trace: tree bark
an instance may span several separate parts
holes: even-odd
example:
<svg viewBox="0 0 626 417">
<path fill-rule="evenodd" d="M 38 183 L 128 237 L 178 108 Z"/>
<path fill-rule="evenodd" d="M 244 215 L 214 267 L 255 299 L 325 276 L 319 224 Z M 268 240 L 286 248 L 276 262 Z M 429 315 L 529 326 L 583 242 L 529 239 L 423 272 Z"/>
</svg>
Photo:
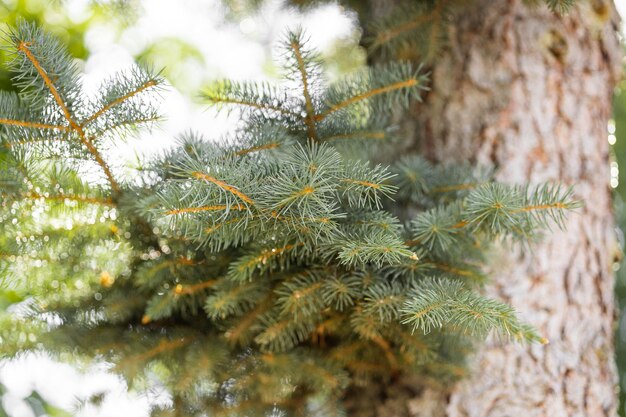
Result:
<svg viewBox="0 0 626 417">
<path fill-rule="evenodd" d="M 607 129 L 614 87 L 620 75 L 621 54 L 616 32 L 619 18 L 611 1 L 582 1 L 564 17 L 550 12 L 545 6 L 528 7 L 520 0 L 478 1 L 457 14 L 449 30 L 449 44 L 433 65 L 431 91 L 413 115 L 420 151 L 436 161 L 470 160 L 478 164 L 496 164 L 498 180 L 509 183 L 535 183 L 554 181 L 575 187 L 576 197 L 584 201 L 584 207 L 568 217 L 566 231 L 552 231 L 531 251 L 524 249 L 496 248 L 488 294 L 512 304 L 526 321 L 534 324 L 550 344 L 525 346 L 489 340 L 471 359 L 471 376 L 449 390 L 428 388 L 405 405 L 406 414 L 423 417 L 515 417 L 616 416 L 617 404 L 617 382 L 613 342 L 615 318 L 613 264 L 617 252 L 611 199 Z M 391 400 L 378 410 L 380 415 L 401 415 Z M 378 1 L 378 9 L 385 8 L 385 1 Z"/>
</svg>

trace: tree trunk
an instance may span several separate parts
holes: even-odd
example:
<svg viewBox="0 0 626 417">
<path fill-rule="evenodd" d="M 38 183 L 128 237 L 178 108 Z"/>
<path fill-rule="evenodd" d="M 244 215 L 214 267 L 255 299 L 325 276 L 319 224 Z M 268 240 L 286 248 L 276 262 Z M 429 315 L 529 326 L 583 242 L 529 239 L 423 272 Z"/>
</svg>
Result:
<svg viewBox="0 0 626 417">
<path fill-rule="evenodd" d="M 505 417 L 616 416 L 617 404 L 617 384 L 613 342 L 615 315 L 612 268 L 617 251 L 612 211 L 607 133 L 613 89 L 620 74 L 621 59 L 617 35 L 618 16 L 611 1 L 582 1 L 565 17 L 549 12 L 545 6 L 527 7 L 521 0 L 499 1 L 478 0 L 456 17 L 449 31 L 449 44 L 433 65 L 431 92 L 415 114 L 421 151 L 436 161 L 470 160 L 478 164 L 496 164 L 498 179 L 508 183 L 535 183 L 553 181 L 574 186 L 576 195 L 586 206 L 568 217 L 566 231 L 551 231 L 533 250 L 502 248 L 494 256 L 492 280 L 486 292 L 515 306 L 522 318 L 536 326 L 550 344 L 526 346 L 489 340 L 471 360 L 472 375 L 447 391 L 430 388 L 406 404 L 405 414 L 424 417 Z M 378 411 L 380 415 L 400 415 L 390 401 Z M 378 7 L 384 7 L 386 1 L 378 0 Z"/>
</svg>

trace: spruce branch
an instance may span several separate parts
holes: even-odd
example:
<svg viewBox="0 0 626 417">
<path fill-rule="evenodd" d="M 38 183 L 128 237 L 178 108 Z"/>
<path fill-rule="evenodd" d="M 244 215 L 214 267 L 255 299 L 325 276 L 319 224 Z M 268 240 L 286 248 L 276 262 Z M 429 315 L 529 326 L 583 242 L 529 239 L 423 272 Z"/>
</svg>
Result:
<svg viewBox="0 0 626 417">
<path fill-rule="evenodd" d="M 533 188 L 495 184 L 492 170 L 473 167 L 466 163 L 439 166 L 414 155 L 386 165 L 377 163 L 388 156 L 397 130 L 388 124 L 393 110 L 421 97 L 428 76 L 403 62 L 360 71 L 329 86 L 324 82 L 317 54 L 307 46 L 302 32 L 291 34 L 283 44 L 287 84 L 281 85 L 221 82 L 207 89 L 204 99 L 219 107 L 243 109 L 241 129 L 222 141 L 209 141 L 197 133 L 183 133 L 174 147 L 141 167 L 138 184 L 119 184 L 119 190 L 92 184 L 69 161 L 95 161 L 85 139 L 99 152 L 105 140 L 118 141 L 130 127 L 158 117 L 148 101 L 161 85 L 158 75 L 140 68 L 113 76 L 93 99 L 85 100 L 69 55 L 54 48 L 40 49 L 38 42 L 51 45 L 40 32 L 27 47 L 56 89 L 55 95 L 25 52 L 18 49 L 16 72 L 24 92 L 0 95 L 0 229 L 0 272 L 12 278 L 20 277 L 38 304 L 23 317 L 23 322 L 46 324 L 35 332 L 50 350 L 75 351 L 107 359 L 132 380 L 161 367 L 161 383 L 170 390 L 177 408 L 190 415 L 243 413 L 253 415 L 342 412 L 338 406 L 346 388 L 411 372 L 426 377 L 458 378 L 462 373 L 461 362 L 470 343 L 494 332 L 516 340 L 540 341 L 533 329 L 520 321 L 513 309 L 476 292 L 485 279 L 486 247 L 504 235 L 524 240 L 555 223 L 562 228 L 565 214 L 578 206 L 571 190 L 548 184 Z M 3 351 L 35 348 L 3 333 Z M 52 290 L 59 276 L 70 276 L 82 285 L 65 285 L 62 291 Z M 74 227 L 58 226 L 63 216 L 70 216 Z M 86 214 L 97 221 L 93 225 L 76 220 Z M 46 323 L 52 315 L 60 321 L 53 329 Z"/>
<path fill-rule="evenodd" d="M 323 284 L 321 277 L 313 272 L 298 275 L 278 287 L 275 291 L 277 298 L 277 304 L 282 310 L 281 314 L 284 316 L 293 317 L 294 320 L 318 314 L 324 306 L 324 304 L 320 294 Z"/>
<path fill-rule="evenodd" d="M 107 83 L 109 87 L 103 95 L 103 102 L 100 106 L 100 108 L 81 122 L 81 126 L 85 126 L 99 118 L 116 107 L 120 106 L 144 92 L 159 87 L 162 83 L 158 76 L 153 76 L 149 71 L 137 70 L 127 78 L 119 76 Z M 139 82 L 139 85 L 135 85 Z"/>
<path fill-rule="evenodd" d="M 437 55 L 444 40 L 443 34 L 451 14 L 452 7 L 457 2 L 449 0 L 439 0 L 432 2 L 421 2 L 405 7 L 398 7 L 387 16 L 372 25 L 371 31 L 374 35 L 368 40 L 370 52 L 381 51 L 394 54 L 407 49 L 412 49 L 418 51 L 420 59 L 425 62 L 431 62 Z"/>
<path fill-rule="evenodd" d="M 203 172 L 196 171 L 192 173 L 193 178 L 211 183 L 217 186 L 219 189 L 231 194 L 245 203 L 252 205 L 254 205 L 252 199 L 240 191 L 234 186 L 230 185 L 225 182 Z"/>
<path fill-rule="evenodd" d="M 339 239 L 331 245 L 337 253 L 337 256 L 341 263 L 348 266 L 363 266 L 371 263 L 379 268 L 385 265 L 392 265 L 400 263 L 406 259 L 417 260 L 417 255 L 409 249 L 397 235 L 387 232 L 375 232 L 365 236 L 346 235 L 344 239 Z"/>
<path fill-rule="evenodd" d="M 12 46 L 14 57 L 10 64 L 11 69 L 16 72 L 15 83 L 20 89 L 19 98 L 0 95 L 0 110 L 3 116 L 0 120 L 0 125 L 24 128 L 27 135 L 28 139 L 19 141 L 20 145 L 35 144 L 41 139 L 42 144 L 50 140 L 66 139 L 70 147 L 72 137 L 76 138 L 92 160 L 96 163 L 104 174 L 114 193 L 119 194 L 121 189 L 108 164 L 104 159 L 95 141 L 112 126 L 106 126 L 113 123 L 116 127 L 125 125 L 129 126 L 138 124 L 141 117 L 145 120 L 155 119 L 156 115 L 148 113 L 149 106 L 145 106 L 140 110 L 129 103 L 136 99 L 147 90 L 156 88 L 161 82 L 158 77 L 149 77 L 146 71 L 136 71 L 127 77 L 120 76 L 104 85 L 100 99 L 103 104 L 88 117 L 81 114 L 96 106 L 87 100 L 83 92 L 75 63 L 58 41 L 44 33 L 34 25 L 22 22 L 19 27 L 8 34 L 7 39 Z M 122 106 L 127 118 L 118 117 L 114 120 L 107 121 L 105 115 Z M 31 121 L 28 112 L 40 115 L 45 122 Z M 132 83 L 145 78 L 138 87 L 132 89 Z M 98 121 L 99 126 L 92 128 L 88 124 Z M 55 131 L 61 135 L 52 136 Z M 18 115 L 28 117 L 10 117 Z"/>
<path fill-rule="evenodd" d="M 394 7 L 387 15 L 371 24 L 369 30 L 372 35 L 365 40 L 370 53 L 381 52 L 386 55 L 417 58 L 426 63 L 432 63 L 446 44 L 449 25 L 455 21 L 456 16 L 463 13 L 463 7 L 469 7 L 463 0 L 437 0 L 416 2 L 405 6 Z M 551 10 L 557 13 L 565 14 L 576 4 L 576 0 L 523 0 L 528 5 L 535 8 L 544 3 Z"/>
<path fill-rule="evenodd" d="M 572 188 L 563 191 L 561 187 L 548 184 L 541 185 L 533 190 L 520 187 L 508 187 L 504 185 L 495 183 L 485 185 L 475 189 L 468 195 L 466 205 L 463 214 L 470 225 L 480 228 L 484 227 L 494 234 L 522 232 L 529 229 L 530 225 L 539 223 L 545 227 L 549 226 L 548 220 L 553 220 L 559 227 L 563 227 L 564 215 L 566 211 L 580 207 L 580 202 L 572 199 Z"/>
<path fill-rule="evenodd" d="M 26 127 L 28 128 L 45 129 L 67 131 L 70 129 L 66 126 L 54 125 L 50 125 L 41 123 L 33 122 L 22 120 L 15 120 L 0 118 L 0 124 L 6 125 Z"/>
<path fill-rule="evenodd" d="M 250 280 L 255 275 L 262 275 L 267 272 L 285 270 L 292 263 L 302 256 L 309 250 L 304 242 L 294 242 L 276 246 L 263 247 L 251 250 L 249 254 L 243 256 L 231 264 L 229 269 L 228 278 L 238 282 Z"/>
<path fill-rule="evenodd" d="M 473 335 L 484 336 L 494 329 L 501 335 L 513 339 L 534 342 L 542 340 L 533 329 L 519 321 L 513 308 L 505 304 L 479 295 L 464 288 L 461 283 L 445 280 L 436 280 L 432 279 L 421 282 L 412 292 L 400 310 L 403 316 L 402 323 L 411 325 L 413 329 L 426 333 L 449 326 L 463 333 Z"/>
<path fill-rule="evenodd" d="M 246 315 L 233 327 L 225 332 L 226 339 L 231 343 L 243 344 L 246 340 L 246 334 L 249 334 L 254 325 L 262 315 L 272 307 L 275 295 L 269 291 L 265 296 L 252 310 L 246 312 Z"/>
<path fill-rule="evenodd" d="M 419 100 L 421 92 L 427 89 L 425 85 L 427 78 L 419 66 L 415 71 L 408 63 L 393 63 L 370 68 L 361 73 L 357 73 L 337 84 L 331 86 L 323 99 L 325 106 L 321 113 L 315 115 L 315 121 L 321 121 L 335 113 L 363 103 L 369 103 L 373 108 L 373 112 L 379 109 L 393 107 L 397 105 L 407 106 L 410 98 Z"/>
<path fill-rule="evenodd" d="M 17 40 L 16 49 L 23 54 L 32 65 L 53 97 L 58 106 L 62 112 L 68 123 L 70 128 L 78 134 L 81 142 L 91 154 L 101 168 L 108 180 L 114 192 L 120 192 L 120 186 L 114 178 L 108 165 L 104 160 L 98 150 L 87 136 L 82 126 L 77 123 L 64 100 L 49 75 L 49 71 L 43 67 L 39 60 L 32 51 L 31 48 L 33 41 Z"/>
<path fill-rule="evenodd" d="M 365 130 L 347 133 L 343 133 L 319 139 L 321 142 L 325 141 L 348 140 L 355 140 L 360 141 L 364 139 L 384 140 L 389 137 L 386 131 L 380 130 L 374 130 L 370 131 Z"/>
<path fill-rule="evenodd" d="M 274 115 L 292 117 L 301 117 L 288 107 L 289 103 L 286 91 L 266 83 L 235 82 L 228 80 L 222 80 L 208 87 L 203 91 L 201 96 L 208 103 L 220 109 L 224 107 L 246 109 L 253 111 L 262 111 L 266 117 L 270 118 Z"/>
<path fill-rule="evenodd" d="M 310 85 L 312 77 L 309 69 L 312 65 L 311 52 L 305 49 L 305 42 L 302 31 L 289 33 L 287 41 L 293 57 L 295 61 L 295 66 L 299 74 L 302 90 L 302 94 L 304 98 L 304 108 L 305 112 L 304 121 L 307 127 L 308 137 L 314 140 L 318 139 L 316 127 L 316 111 L 312 99 L 312 95 L 310 89 Z"/>
</svg>

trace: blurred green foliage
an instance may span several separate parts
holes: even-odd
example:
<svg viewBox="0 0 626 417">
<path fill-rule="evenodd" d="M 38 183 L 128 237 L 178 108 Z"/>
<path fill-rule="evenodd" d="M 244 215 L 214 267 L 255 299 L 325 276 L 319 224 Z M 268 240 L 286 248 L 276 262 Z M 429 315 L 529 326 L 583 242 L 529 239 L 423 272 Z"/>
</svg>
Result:
<svg viewBox="0 0 626 417">
<path fill-rule="evenodd" d="M 48 0 L 0 0 L 0 31 L 5 32 L 10 27 L 14 27 L 17 22 L 22 19 L 34 22 L 42 26 L 61 39 L 68 47 L 71 54 L 78 59 L 86 59 L 88 52 L 84 43 L 84 34 L 94 15 L 93 13 L 83 19 L 74 20 L 65 12 L 61 3 Z M 4 67 L 0 71 L 0 89 L 9 90 L 13 88 L 10 81 L 11 75 Z M 12 58 L 7 54 L 6 41 L 3 36 L 0 40 L 0 61 L 5 61 Z"/>
<path fill-rule="evenodd" d="M 194 93 L 197 87 L 196 83 L 193 79 L 193 75 L 202 74 L 206 64 L 203 53 L 193 45 L 180 39 L 173 37 L 164 37 L 148 46 L 136 56 L 136 59 L 147 66 L 161 70 L 161 75 L 167 79 L 173 86 L 186 93 Z"/>
<path fill-rule="evenodd" d="M 619 170 L 618 178 L 619 184 L 615 190 L 616 218 L 621 231 L 618 231 L 622 252 L 624 248 L 624 235 L 626 231 L 626 81 L 622 81 L 621 85 L 617 88 L 614 100 L 614 128 L 616 140 L 613 146 L 613 156 Z M 626 300 L 626 261 L 622 258 L 620 267 L 616 275 L 616 284 L 615 288 L 617 301 L 620 308 L 619 325 L 616 335 L 616 358 L 619 371 L 619 376 L 621 389 L 620 394 L 620 416 L 626 417 Z M 609 134 L 613 129 L 609 124 Z"/>
<path fill-rule="evenodd" d="M 49 0 L 0 0 L 0 32 L 7 33 L 8 28 L 15 26 L 18 21 L 23 20 L 34 22 L 42 26 L 63 40 L 72 55 L 76 58 L 82 60 L 87 59 L 88 51 L 85 45 L 84 36 L 88 27 L 97 16 L 104 16 L 104 8 L 100 4 L 95 4 L 81 16 L 70 17 L 62 2 Z M 53 406 L 36 391 L 24 398 L 24 402 L 36 417 L 42 416 L 53 417 L 71 417 L 72 414 Z M 29 296 L 26 287 L 9 287 L 5 285 L 0 285 L 0 315 L 11 306 L 26 300 Z M 15 88 L 11 80 L 13 75 L 7 70 L 5 65 L 0 68 L 0 90 L 11 90 Z M 6 39 L 3 35 L 0 39 L 0 63 L 12 59 L 6 48 Z M 10 417 L 9 410 L 4 408 L 2 398 L 6 392 L 6 387 L 0 384 L 0 417 Z M 3 270 L 0 270 L 0 284 L 3 284 L 2 275 Z M 7 237 L 0 235 L 0 240 Z"/>
</svg>

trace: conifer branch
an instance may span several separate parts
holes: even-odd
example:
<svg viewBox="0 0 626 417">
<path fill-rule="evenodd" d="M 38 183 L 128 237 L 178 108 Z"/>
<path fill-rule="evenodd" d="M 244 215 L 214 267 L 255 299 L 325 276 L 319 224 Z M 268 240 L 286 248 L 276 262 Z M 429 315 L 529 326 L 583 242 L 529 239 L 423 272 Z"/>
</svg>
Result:
<svg viewBox="0 0 626 417">
<path fill-rule="evenodd" d="M 151 79 L 140 86 L 134 90 L 108 103 L 94 113 L 82 122 L 80 126 L 83 127 L 87 125 L 114 107 L 119 105 L 133 97 L 152 87 L 159 85 L 156 79 Z"/>
<path fill-rule="evenodd" d="M 24 127 L 31 128 L 44 129 L 55 130 L 68 131 L 71 129 L 67 126 L 57 125 L 51 125 L 40 123 L 28 121 L 7 119 L 5 118 L 0 118 L 0 124 Z"/>
<path fill-rule="evenodd" d="M 173 215 L 191 213 L 197 213 L 211 211 L 237 210 L 244 210 L 244 207 L 238 205 L 234 206 L 220 205 L 211 205 L 213 206 L 190 207 L 175 209 L 168 210 L 164 213 L 167 215 Z"/>
<path fill-rule="evenodd" d="M 446 12 L 452 2 L 448 0 L 438 0 L 434 2 L 420 2 L 404 7 L 399 7 L 380 23 L 375 24 L 372 31 L 374 35 L 370 42 L 370 51 L 375 51 L 382 48 L 395 52 L 410 44 L 412 50 L 421 50 L 420 58 L 427 62 L 431 61 L 439 49 L 439 38 L 444 26 L 447 22 L 445 20 Z M 427 38 L 418 44 L 415 40 L 423 37 Z"/>
<path fill-rule="evenodd" d="M 326 141 L 341 140 L 345 139 L 349 140 L 354 139 L 372 139 L 381 140 L 386 139 L 387 135 L 385 131 L 356 131 L 350 133 L 340 134 L 327 137 L 320 139 L 321 142 Z"/>
<path fill-rule="evenodd" d="M 396 358 L 390 345 L 386 340 L 379 336 L 375 335 L 370 339 L 381 348 L 391 368 L 392 375 L 398 373 L 400 369 L 397 358 Z"/>
<path fill-rule="evenodd" d="M 155 117 L 136 118 L 136 119 L 120 121 L 108 126 L 106 130 L 113 130 L 121 127 L 128 126 L 133 126 L 146 123 L 156 122 L 162 119 L 160 116 L 153 116 Z M 100 135 L 103 133 L 105 132 L 101 132 Z"/>
<path fill-rule="evenodd" d="M 157 346 L 147 351 L 137 355 L 130 356 L 126 358 L 121 362 L 119 366 L 121 366 L 125 363 L 131 363 L 144 362 L 149 360 L 161 354 L 166 352 L 170 352 L 181 348 L 189 344 L 194 340 L 190 337 L 185 337 L 180 339 L 172 340 L 168 340 L 162 339 Z"/>
<path fill-rule="evenodd" d="M 432 262 L 427 265 L 431 265 L 435 268 L 444 272 L 451 273 L 451 274 L 470 278 L 481 279 L 481 277 L 476 272 L 469 269 L 464 269 L 438 262 Z"/>
<path fill-rule="evenodd" d="M 352 184 L 360 185 L 361 186 L 378 190 L 381 188 L 381 184 L 374 183 L 362 180 L 350 179 L 343 179 L 340 181 Z"/>
<path fill-rule="evenodd" d="M 22 140 L 11 142 L 7 142 L 4 144 L 5 148 L 12 148 L 26 145 L 39 144 L 43 144 L 49 142 L 59 141 L 64 141 L 65 139 L 66 138 L 62 138 L 58 137 L 60 138 L 45 138 L 29 140 Z"/>
<path fill-rule="evenodd" d="M 214 184 L 223 190 L 228 192 L 239 198 L 241 200 L 251 205 L 255 205 L 252 199 L 240 191 L 235 187 L 202 172 L 197 171 L 192 173 L 192 176 L 197 179 L 206 181 L 210 183 Z"/>
<path fill-rule="evenodd" d="M 284 94 L 282 91 L 271 87 L 265 83 L 259 85 L 245 82 L 233 82 L 228 80 L 224 80 L 213 85 L 203 91 L 202 96 L 210 104 L 219 106 L 232 105 L 267 113 L 271 115 L 277 114 L 299 119 L 300 115 L 289 109 L 280 96 Z"/>
<path fill-rule="evenodd" d="M 105 162 L 100 153 L 91 141 L 85 135 L 80 126 L 77 131 L 81 137 L 81 141 L 92 155 L 96 161 L 103 171 L 109 182 L 113 191 L 117 193 L 120 191 L 120 186 L 114 178 L 112 173 L 107 163 Z"/>
<path fill-rule="evenodd" d="M 171 259 L 164 260 L 160 262 L 149 268 L 146 272 L 147 276 L 152 277 L 158 272 L 166 268 L 169 268 L 176 265 L 193 265 L 196 263 L 191 259 L 187 258 L 183 256 L 180 256 L 175 258 Z"/>
<path fill-rule="evenodd" d="M 378 33 L 375 37 L 374 41 L 371 46 L 371 49 L 374 50 L 385 44 L 389 42 L 393 39 L 405 33 L 416 29 L 420 26 L 429 21 L 431 17 L 431 14 L 417 14 L 414 18 L 399 25 L 395 27 L 390 28 L 382 32 Z"/>
<path fill-rule="evenodd" d="M 440 279 L 430 279 L 421 284 L 407 300 L 401 310 L 404 316 L 401 323 L 410 324 L 414 330 L 420 329 L 424 334 L 449 325 L 463 333 L 473 335 L 485 335 L 494 330 L 504 336 L 529 341 L 537 341 L 541 339 L 533 329 L 518 320 L 513 308 L 503 303 L 483 297 L 464 288 L 461 283 Z"/>
<path fill-rule="evenodd" d="M 190 295 L 202 290 L 215 286 L 219 281 L 219 279 L 212 279 L 203 282 L 191 285 L 187 285 L 177 284 L 173 290 L 176 295 Z"/>
<path fill-rule="evenodd" d="M 309 371 L 308 372 L 313 375 L 317 374 L 321 377 L 323 381 L 325 386 L 331 391 L 341 386 L 341 382 L 339 378 L 334 374 L 319 366 L 316 366 L 312 363 L 306 363 L 304 367 L 305 372 Z"/>
<path fill-rule="evenodd" d="M 241 221 L 245 220 L 245 218 L 241 217 L 237 217 L 239 218 L 234 218 L 229 220 L 225 222 L 218 223 L 212 226 L 208 227 L 204 229 L 205 233 L 210 234 L 218 230 L 224 226 L 240 222 Z"/>
<path fill-rule="evenodd" d="M 230 104 L 239 106 L 250 107 L 254 109 L 261 110 L 267 110 L 277 112 L 286 115 L 295 116 L 296 114 L 288 110 L 284 109 L 280 107 L 274 106 L 253 101 L 245 101 L 241 99 L 232 98 L 223 96 L 214 95 L 210 93 L 206 92 L 203 94 L 203 98 L 212 103 L 219 104 Z"/>
<path fill-rule="evenodd" d="M 431 193 L 444 193 L 456 191 L 469 190 L 473 189 L 477 187 L 486 184 L 484 183 L 463 183 L 459 184 L 454 184 L 435 187 L 430 190 Z"/>
<path fill-rule="evenodd" d="M 258 318 L 260 316 L 273 306 L 274 294 L 270 291 L 266 297 L 255 307 L 250 311 L 246 315 L 235 327 L 225 333 L 225 337 L 229 342 L 234 343 L 241 340 L 244 333 L 250 329 L 250 328 Z"/>
<path fill-rule="evenodd" d="M 48 75 L 46 70 L 42 67 L 38 59 L 33 54 L 29 48 L 32 46 L 32 42 L 20 41 L 17 46 L 17 50 L 22 52 L 33 65 L 47 87 L 72 128 L 78 127 L 74 121 L 69 110 L 52 81 Z"/>
<path fill-rule="evenodd" d="M 235 152 L 235 155 L 239 156 L 243 156 L 248 154 L 250 153 L 279 148 L 281 144 L 277 142 L 271 142 L 273 143 L 269 143 L 248 148 L 240 150 Z"/>
<path fill-rule="evenodd" d="M 564 210 L 570 208 L 570 206 L 564 203 L 560 202 L 545 204 L 533 205 L 525 206 L 512 211 L 516 213 L 521 212 L 539 211 L 544 210 L 555 210 L 553 209 Z"/>
<path fill-rule="evenodd" d="M 306 245 L 302 242 L 285 244 L 284 246 L 276 247 L 269 249 L 263 249 L 257 254 L 253 254 L 240 258 L 239 262 L 233 266 L 231 270 L 236 272 L 240 276 L 247 278 L 249 278 L 249 274 L 258 267 L 269 267 L 268 262 L 276 258 L 280 258 L 287 255 L 300 247 Z"/>
<path fill-rule="evenodd" d="M 394 131 L 386 124 L 397 107 L 407 108 L 426 87 L 426 75 L 406 62 L 366 69 L 331 85 L 325 83 L 315 56 L 297 32 L 285 41 L 287 88 L 275 88 L 270 84 L 223 82 L 205 95 L 214 104 L 234 104 L 242 108 L 244 124 L 227 142 L 206 141 L 197 134 L 184 135 L 177 147 L 141 169 L 147 181 L 110 197 L 66 165 L 73 152 L 105 166 L 95 147 L 102 136 L 113 139 L 125 133 L 125 126 L 155 120 L 156 113 L 141 94 L 157 85 L 157 78 L 142 69 L 108 80 L 93 102 L 82 99 L 79 74 L 61 44 L 26 24 L 11 38 L 19 48 L 13 67 L 21 94 L 0 94 L 0 125 L 5 125 L 0 151 L 0 218 L 16 220 L 0 223 L 0 274 L 44 284 L 33 297 L 62 322 L 51 328 L 38 312 L 23 320 L 41 323 L 53 349 L 67 350 L 68 335 L 89 355 L 102 355 L 131 377 L 150 369 L 150 361 L 158 360 L 177 409 L 187 415 L 234 413 L 261 415 L 335 411 L 345 390 L 357 383 L 386 379 L 417 368 L 426 375 L 459 376 L 458 362 L 471 342 L 493 331 L 515 340 L 541 341 L 532 328 L 520 321 L 511 307 L 476 293 L 488 244 L 505 235 L 525 240 L 553 219 L 561 226 L 566 211 L 577 206 L 569 191 L 546 185 L 533 190 L 494 183 L 491 171 L 460 163 L 449 166 L 435 165 L 417 156 L 405 157 L 390 168 L 370 163 L 384 158 L 378 145 Z M 89 204 L 118 207 L 108 221 L 89 228 L 40 227 L 30 218 L 31 210 L 76 208 L 76 214 L 95 212 Z M 90 284 L 88 289 L 70 288 L 59 298 L 50 281 L 70 275 Z M 26 139 L 65 140 L 50 146 L 13 147 L 27 132 Z M 3 341 L 18 338 L 22 331 L 0 335 Z M 29 268 L 35 259 L 45 261 L 46 268 Z M 415 338 L 410 330 L 437 334 Z M 202 333 L 202 343 L 191 337 L 190 330 Z M 80 268 L 87 256 L 94 267 Z M 195 381 L 212 381 L 210 389 Z M 19 40 L 35 39 L 31 47 Z"/>
<path fill-rule="evenodd" d="M 33 44 L 30 42 L 20 41 L 17 46 L 18 51 L 20 51 L 24 54 L 34 67 L 47 87 L 56 102 L 63 113 L 71 128 L 77 132 L 82 143 L 92 155 L 105 174 L 114 192 L 119 192 L 120 188 L 117 182 L 114 178 L 108 165 L 104 160 L 97 149 L 86 135 L 82 127 L 75 122 L 71 113 L 45 69 L 41 65 L 39 61 L 34 55 L 29 48 Z"/>
<path fill-rule="evenodd" d="M 419 85 L 419 80 L 415 78 L 405 80 L 384 86 L 372 89 L 338 103 L 330 105 L 329 109 L 320 114 L 314 116 L 314 121 L 320 121 L 327 117 L 331 114 L 342 109 L 358 102 L 370 99 L 373 97 L 395 91 L 415 87 Z"/>
<path fill-rule="evenodd" d="M 309 89 L 309 82 L 305 63 L 302 54 L 300 41 L 295 38 L 291 40 L 290 45 L 293 51 L 301 78 L 303 93 L 305 104 L 305 111 L 306 115 L 304 120 L 307 128 L 309 138 L 317 141 L 316 118 L 315 111 Z"/>
</svg>

